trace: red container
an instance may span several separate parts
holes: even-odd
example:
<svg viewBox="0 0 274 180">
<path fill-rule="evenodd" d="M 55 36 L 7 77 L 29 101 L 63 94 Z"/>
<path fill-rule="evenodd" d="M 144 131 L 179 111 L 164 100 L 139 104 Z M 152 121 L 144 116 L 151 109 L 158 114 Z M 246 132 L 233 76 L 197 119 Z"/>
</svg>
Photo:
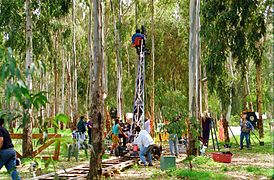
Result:
<svg viewBox="0 0 274 180">
<path fill-rule="evenodd" d="M 212 155 L 213 160 L 216 162 L 231 163 L 232 155 L 233 154 L 226 154 L 219 152 L 213 152 Z"/>
</svg>

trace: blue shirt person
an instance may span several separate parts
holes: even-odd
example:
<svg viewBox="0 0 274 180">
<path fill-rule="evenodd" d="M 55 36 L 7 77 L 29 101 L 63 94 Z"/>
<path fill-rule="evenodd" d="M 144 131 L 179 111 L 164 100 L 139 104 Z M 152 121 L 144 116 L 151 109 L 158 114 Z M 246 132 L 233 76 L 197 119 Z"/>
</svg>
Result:
<svg viewBox="0 0 274 180">
<path fill-rule="evenodd" d="M 137 42 L 135 42 L 136 38 L 144 39 L 144 35 L 142 33 L 141 35 L 140 29 L 136 29 L 136 33 L 134 35 L 133 33 L 132 40 L 132 44 L 135 44 L 136 46 Z"/>
<path fill-rule="evenodd" d="M 243 140 L 245 137 L 247 148 L 250 149 L 250 133 L 251 129 L 253 132 L 254 128 L 253 126 L 248 120 L 247 122 L 246 116 L 248 115 L 244 114 L 243 113 L 242 118 L 240 124 L 241 128 L 240 141 L 240 149 L 243 149 Z"/>
<path fill-rule="evenodd" d="M 141 51 L 141 40 L 143 40 L 143 47 L 145 42 L 144 41 L 145 37 L 142 33 L 141 35 L 140 29 L 136 29 L 136 33 L 134 35 L 133 33 L 132 40 L 132 46 L 136 48 L 136 53 L 139 55 Z"/>
</svg>

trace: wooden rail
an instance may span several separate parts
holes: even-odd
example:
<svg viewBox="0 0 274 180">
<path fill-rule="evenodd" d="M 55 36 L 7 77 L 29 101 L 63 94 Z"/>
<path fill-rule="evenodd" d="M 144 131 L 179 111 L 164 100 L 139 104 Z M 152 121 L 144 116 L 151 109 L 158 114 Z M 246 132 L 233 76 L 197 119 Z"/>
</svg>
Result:
<svg viewBox="0 0 274 180">
<path fill-rule="evenodd" d="M 36 157 L 39 154 L 44 150 L 55 142 L 57 138 L 61 138 L 62 137 L 61 134 L 47 134 L 48 141 L 47 141 L 36 149 L 36 150 L 33 151 L 32 156 L 32 157 Z M 59 159 L 60 149 L 60 141 L 57 141 L 57 146 L 55 146 L 55 149 L 53 158 L 54 160 L 58 160 Z M 23 134 L 15 134 L 11 133 L 10 135 L 11 139 L 23 139 Z M 39 133 L 41 134 L 32 134 L 32 138 L 35 139 L 39 139 L 43 138 L 43 134 Z M 17 157 L 22 158 L 22 155 L 16 151 Z M 48 157 L 47 157 L 45 158 L 50 158 Z"/>
</svg>

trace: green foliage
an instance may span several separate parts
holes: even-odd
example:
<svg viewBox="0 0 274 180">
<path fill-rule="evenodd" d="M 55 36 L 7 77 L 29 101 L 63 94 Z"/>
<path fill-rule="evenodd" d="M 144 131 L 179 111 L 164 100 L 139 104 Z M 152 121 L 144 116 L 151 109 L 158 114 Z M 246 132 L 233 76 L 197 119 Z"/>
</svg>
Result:
<svg viewBox="0 0 274 180">
<path fill-rule="evenodd" d="M 213 160 L 211 158 L 204 156 L 200 156 L 196 157 L 193 161 L 193 163 L 200 165 L 202 164 L 206 164 L 211 160 Z"/>
<path fill-rule="evenodd" d="M 273 167 L 272 169 L 259 167 L 251 166 L 250 165 L 246 167 L 245 170 L 250 173 L 252 173 L 256 175 L 263 175 L 269 177 L 273 176 Z"/>
<path fill-rule="evenodd" d="M 201 10 L 202 19 L 201 22 L 202 26 L 201 30 L 201 34 L 204 40 L 204 44 L 205 50 L 203 51 L 207 72 L 208 86 L 212 94 L 214 91 L 221 100 L 224 108 L 229 103 L 229 85 L 230 81 L 227 73 L 228 69 L 226 66 L 227 59 L 230 51 L 232 53 L 232 57 L 238 69 L 241 70 L 241 76 L 244 77 L 246 69 L 248 65 L 248 60 L 252 60 L 256 63 L 262 61 L 263 48 L 261 40 L 265 35 L 266 31 L 265 21 L 264 23 L 265 16 L 263 13 L 268 6 L 266 1 L 249 1 L 249 3 L 234 1 L 226 1 L 210 0 L 202 3 Z"/>
<path fill-rule="evenodd" d="M 197 156 L 191 155 L 189 156 L 188 156 L 184 159 L 181 161 L 184 163 L 192 162 L 195 158 Z"/>
<path fill-rule="evenodd" d="M 59 122 L 61 122 L 65 124 L 67 124 L 69 120 L 69 118 L 66 114 L 60 113 L 58 114 L 54 117 L 54 118 L 52 122 L 55 128 L 59 128 Z"/>
<path fill-rule="evenodd" d="M 246 169 L 248 172 L 257 172 L 261 169 L 259 167 L 249 166 L 247 166 Z"/>
<path fill-rule="evenodd" d="M 187 116 L 187 114 L 185 108 L 185 103 L 186 99 L 184 95 L 183 95 L 181 91 L 166 91 L 164 95 L 161 98 L 162 104 L 162 111 L 166 119 L 169 120 L 169 124 L 164 127 L 169 133 L 176 134 L 180 137 L 179 138 L 181 137 L 183 131 L 186 130 L 186 125 L 185 120 Z"/>
<path fill-rule="evenodd" d="M 33 108 L 37 109 L 38 111 L 41 106 L 45 107 L 46 103 L 48 103 L 48 101 L 45 95 L 46 92 L 42 91 L 35 93 L 31 91 L 24 81 L 23 76 L 22 76 L 18 67 L 16 61 L 13 57 L 11 48 L 8 48 L 8 52 L 4 52 L 3 58 L 5 62 L 1 65 L 0 70 L 1 76 L 0 80 L 1 84 L 5 84 L 5 97 L 8 103 L 10 101 L 13 96 L 14 98 L 22 108 L 22 111 L 18 110 L 21 115 L 23 123 L 18 127 L 23 127 L 30 119 L 29 114 L 29 110 Z"/>
<path fill-rule="evenodd" d="M 177 90 L 178 91 L 174 91 L 170 90 L 171 91 L 167 91 L 162 95 L 161 99 L 162 103 L 162 111 L 166 119 L 171 120 L 177 118 L 178 116 L 184 116 L 186 113 L 186 98 L 181 91 Z M 184 117 L 180 117 L 182 118 Z"/>
<path fill-rule="evenodd" d="M 225 174 L 220 174 L 211 172 L 201 171 L 192 171 L 185 169 L 175 169 L 173 170 L 169 170 L 168 173 L 171 177 L 178 178 L 186 178 L 191 180 L 202 179 L 208 180 L 213 179 L 228 179 Z"/>
</svg>

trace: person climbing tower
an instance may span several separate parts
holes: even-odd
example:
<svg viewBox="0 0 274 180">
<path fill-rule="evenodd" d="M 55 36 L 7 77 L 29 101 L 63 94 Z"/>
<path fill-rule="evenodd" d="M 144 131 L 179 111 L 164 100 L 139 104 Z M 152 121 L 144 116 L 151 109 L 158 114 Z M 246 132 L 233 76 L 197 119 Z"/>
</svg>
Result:
<svg viewBox="0 0 274 180">
<path fill-rule="evenodd" d="M 132 47 L 135 47 L 136 49 L 137 54 L 139 55 L 141 51 L 142 41 L 143 39 L 144 41 L 145 37 L 143 33 L 142 35 L 140 29 L 136 29 L 136 33 L 134 35 L 133 33 L 132 40 Z M 143 40 L 143 44 L 144 46 L 144 42 Z"/>
</svg>

